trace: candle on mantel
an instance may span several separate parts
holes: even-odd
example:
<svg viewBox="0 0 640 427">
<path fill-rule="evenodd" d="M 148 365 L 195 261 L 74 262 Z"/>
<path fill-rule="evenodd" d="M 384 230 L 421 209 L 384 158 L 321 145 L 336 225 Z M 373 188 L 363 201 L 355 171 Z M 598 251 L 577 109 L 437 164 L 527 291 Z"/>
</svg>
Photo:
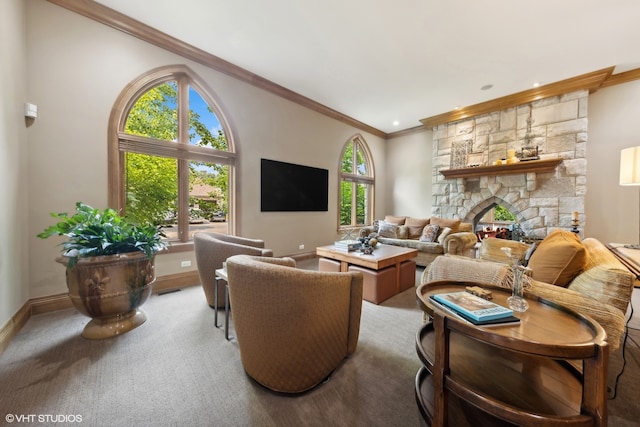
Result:
<svg viewBox="0 0 640 427">
<path fill-rule="evenodd" d="M 579 213 L 577 211 L 573 211 L 572 216 L 573 220 L 576 221 L 578 220 Z"/>
<path fill-rule="evenodd" d="M 507 159 L 511 159 L 515 157 L 515 149 L 508 149 L 507 152 Z"/>
</svg>

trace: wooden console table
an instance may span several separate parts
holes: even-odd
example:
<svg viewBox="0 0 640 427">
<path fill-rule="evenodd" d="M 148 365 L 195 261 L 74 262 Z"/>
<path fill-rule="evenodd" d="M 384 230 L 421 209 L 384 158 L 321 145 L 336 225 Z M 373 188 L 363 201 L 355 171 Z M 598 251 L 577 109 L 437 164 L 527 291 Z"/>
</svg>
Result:
<svg viewBox="0 0 640 427">
<path fill-rule="evenodd" d="M 527 295 L 530 308 L 525 313 L 515 313 L 521 320 L 519 324 L 479 327 L 454 317 L 431 303 L 428 296 L 438 293 L 460 291 L 474 283 L 442 281 L 422 285 L 416 291 L 419 305 L 434 320 L 421 327 L 416 338 L 416 350 L 423 364 L 416 377 L 416 401 L 425 421 L 432 426 L 520 425 L 525 426 L 607 426 L 606 387 L 608 352 L 605 332 L 599 324 L 577 313 L 535 296 Z M 506 306 L 509 290 L 482 284 L 493 293 L 493 302 Z"/>
</svg>

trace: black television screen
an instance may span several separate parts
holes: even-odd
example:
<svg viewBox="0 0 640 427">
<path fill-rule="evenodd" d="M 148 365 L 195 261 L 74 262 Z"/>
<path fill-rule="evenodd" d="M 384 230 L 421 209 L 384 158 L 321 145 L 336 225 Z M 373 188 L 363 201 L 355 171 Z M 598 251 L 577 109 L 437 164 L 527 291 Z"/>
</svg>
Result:
<svg viewBox="0 0 640 427">
<path fill-rule="evenodd" d="M 265 159 L 261 159 L 261 211 L 266 212 L 297 211 L 328 211 L 328 170 L 312 167 Z"/>
</svg>

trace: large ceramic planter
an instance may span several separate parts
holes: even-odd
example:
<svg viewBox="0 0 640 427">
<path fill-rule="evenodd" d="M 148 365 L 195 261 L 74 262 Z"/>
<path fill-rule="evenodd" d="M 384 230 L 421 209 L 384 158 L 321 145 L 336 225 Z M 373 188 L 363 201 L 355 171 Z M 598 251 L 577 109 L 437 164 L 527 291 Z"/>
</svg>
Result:
<svg viewBox="0 0 640 427">
<path fill-rule="evenodd" d="M 69 258 L 63 256 L 55 260 L 67 267 L 66 273 L 69 296 L 76 309 L 92 319 L 84 328 L 82 336 L 89 339 L 101 339 L 123 334 L 139 326 L 146 321 L 146 315 L 138 308 L 149 298 L 155 278 L 154 257 L 150 260 L 142 251 L 122 254 L 84 258 L 79 258 L 73 268 L 68 267 Z"/>
</svg>

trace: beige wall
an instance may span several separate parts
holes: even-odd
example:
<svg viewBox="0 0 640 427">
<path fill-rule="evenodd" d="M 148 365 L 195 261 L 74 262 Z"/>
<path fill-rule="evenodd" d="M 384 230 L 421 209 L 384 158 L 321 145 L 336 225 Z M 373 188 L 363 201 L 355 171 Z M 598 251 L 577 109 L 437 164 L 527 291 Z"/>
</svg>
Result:
<svg viewBox="0 0 640 427">
<path fill-rule="evenodd" d="M 387 142 L 387 154 L 386 159 L 388 172 L 387 179 L 386 209 L 376 211 L 376 218 L 381 219 L 387 214 L 412 216 L 419 218 L 429 218 L 432 213 L 432 205 L 431 201 L 432 193 L 431 183 L 432 175 L 432 132 L 431 130 L 391 139 Z"/>
<path fill-rule="evenodd" d="M 619 166 L 621 149 L 640 145 L 640 135 L 638 123 L 640 116 L 640 81 L 635 81 L 600 90 L 589 96 L 589 114 L 587 156 L 588 161 L 587 178 L 586 213 L 588 217 L 586 230 L 584 235 L 596 238 L 606 243 L 612 242 L 639 243 L 639 230 L 640 214 L 639 197 L 640 187 L 619 187 Z"/>
<path fill-rule="evenodd" d="M 311 250 L 317 246 L 331 243 L 337 236 L 337 215 L 338 193 L 337 169 L 343 144 L 358 131 L 351 127 L 197 64 L 106 27 L 42 0 L 31 0 L 27 7 L 29 47 L 28 51 L 30 96 L 39 106 L 41 116 L 29 132 L 29 169 L 30 182 L 28 243 L 32 253 L 30 261 L 30 298 L 66 292 L 63 267 L 53 261 L 58 254 L 56 239 L 40 240 L 33 236 L 51 223 L 50 211 L 71 211 L 76 201 L 83 201 L 99 208 L 107 205 L 107 127 L 110 111 L 118 95 L 131 80 L 156 67 L 182 63 L 192 68 L 208 85 L 230 123 L 239 156 L 237 167 L 237 205 L 236 218 L 238 234 L 263 239 L 276 255 L 288 255 Z M 304 213 L 261 213 L 259 199 L 259 162 L 262 157 L 328 169 L 330 178 L 329 211 Z M 160 255 L 157 260 L 157 275 L 163 275 L 187 271 L 179 267 L 181 260 L 191 260 L 195 269 L 193 253 Z M 380 181 L 384 183 L 385 173 L 384 161 L 385 145 L 381 138 L 362 133 L 371 150 Z M 376 202 L 384 207 L 384 184 L 377 187 Z M 297 249 L 301 243 L 305 245 L 305 251 Z"/>
<path fill-rule="evenodd" d="M 27 237 L 29 231 L 26 217 L 29 174 L 26 167 L 28 150 L 27 125 L 23 113 L 24 102 L 28 101 L 26 73 L 25 3 L 21 0 L 3 0 L 0 4 L 0 176 L 0 196 L 2 200 L 2 207 L 0 211 L 0 328 L 20 309 L 29 296 L 28 281 L 29 277 L 27 265 L 28 254 Z"/>
</svg>

